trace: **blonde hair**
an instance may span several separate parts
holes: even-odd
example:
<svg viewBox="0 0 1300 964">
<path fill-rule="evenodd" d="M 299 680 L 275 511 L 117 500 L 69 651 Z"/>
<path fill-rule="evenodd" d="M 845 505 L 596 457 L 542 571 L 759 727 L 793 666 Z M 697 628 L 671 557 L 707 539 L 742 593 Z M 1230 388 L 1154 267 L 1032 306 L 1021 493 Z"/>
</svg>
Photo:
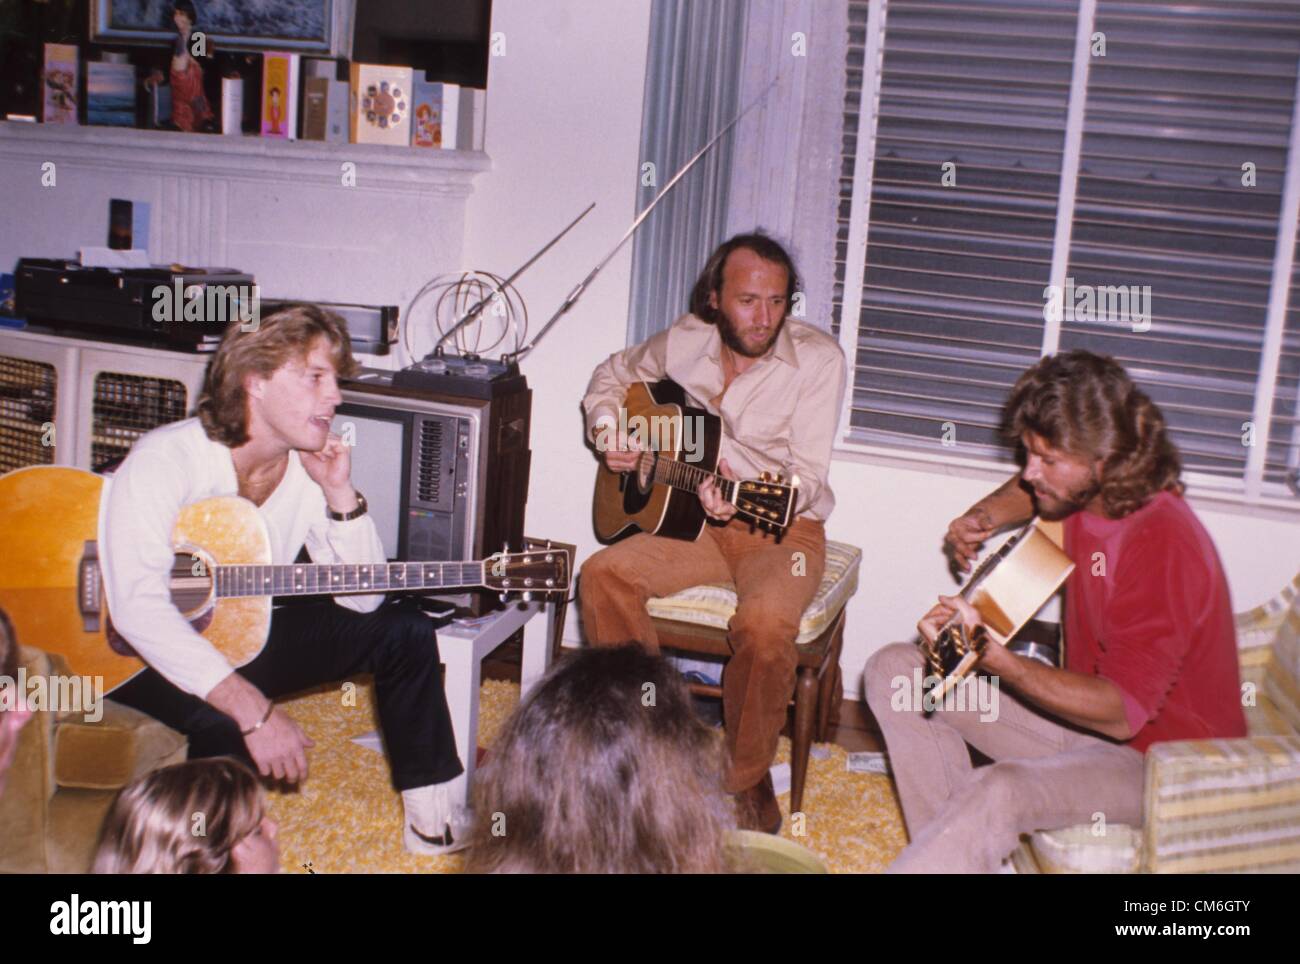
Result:
<svg viewBox="0 0 1300 964">
<path fill-rule="evenodd" d="M 260 826 L 266 805 L 257 777 L 242 763 L 232 758 L 207 758 L 167 766 L 140 777 L 119 791 L 104 824 L 92 871 L 98 874 L 234 874 L 232 852 L 236 845 Z"/>
<path fill-rule="evenodd" d="M 233 449 L 249 441 L 247 426 L 247 396 L 243 382 L 250 375 L 268 378 L 289 361 L 306 357 L 320 338 L 329 345 L 335 371 L 341 378 L 354 375 L 358 367 L 352 354 L 346 324 L 337 314 L 313 305 L 303 304 L 284 307 L 262 318 L 257 326 L 250 330 L 239 320 L 231 322 L 208 368 L 202 392 L 197 403 L 197 414 L 208 437 Z"/>
</svg>

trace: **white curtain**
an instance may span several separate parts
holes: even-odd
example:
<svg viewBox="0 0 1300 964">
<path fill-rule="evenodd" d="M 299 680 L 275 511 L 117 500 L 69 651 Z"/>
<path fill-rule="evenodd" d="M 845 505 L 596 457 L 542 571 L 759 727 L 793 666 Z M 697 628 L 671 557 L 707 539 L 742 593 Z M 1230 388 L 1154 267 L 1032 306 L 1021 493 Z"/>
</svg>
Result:
<svg viewBox="0 0 1300 964">
<path fill-rule="evenodd" d="M 761 95 L 775 77 L 779 78 L 760 106 L 736 128 L 726 224 L 727 236 L 759 228 L 788 246 L 800 272 L 806 322 L 830 330 L 839 191 L 849 5 L 841 0 L 751 0 L 748 11 L 740 97 L 742 107 Z"/>
<path fill-rule="evenodd" d="M 642 210 L 679 167 L 739 112 L 763 95 L 763 101 L 708 153 L 645 222 L 635 237 L 628 339 L 632 345 L 663 329 L 686 310 L 692 284 L 714 247 L 731 235 L 760 229 L 788 247 L 799 270 L 802 319 L 830 329 L 840 176 L 848 7 L 844 0 L 655 0 L 652 13 L 640 161 L 654 163 L 656 187 L 639 186 L 637 209 Z"/>
</svg>

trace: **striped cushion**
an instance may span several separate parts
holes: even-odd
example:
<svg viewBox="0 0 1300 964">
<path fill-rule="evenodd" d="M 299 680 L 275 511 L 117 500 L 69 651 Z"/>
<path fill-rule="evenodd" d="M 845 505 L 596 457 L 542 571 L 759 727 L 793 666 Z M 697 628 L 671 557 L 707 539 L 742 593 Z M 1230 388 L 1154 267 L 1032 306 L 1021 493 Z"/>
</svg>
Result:
<svg viewBox="0 0 1300 964">
<path fill-rule="evenodd" d="M 1296 598 L 1278 630 L 1272 645 L 1273 660 L 1264 679 L 1264 692 L 1286 719 L 1293 730 L 1300 732 L 1300 597 Z"/>
<path fill-rule="evenodd" d="M 811 642 L 823 633 L 857 589 L 862 551 L 855 546 L 827 540 L 825 569 L 816 595 L 804 613 L 795 643 L 801 645 Z M 737 599 L 734 587 L 729 584 L 712 584 L 692 587 L 669 596 L 647 600 L 647 611 L 653 617 L 705 626 L 725 631 L 736 610 Z"/>
<path fill-rule="evenodd" d="M 1239 647 L 1245 649 L 1258 645 L 1270 645 L 1277 629 L 1288 610 L 1292 611 L 1294 607 L 1300 600 L 1300 573 L 1298 573 L 1289 585 L 1268 601 L 1248 611 L 1236 614 L 1235 618 Z"/>
<path fill-rule="evenodd" d="M 1147 752 L 1145 802 L 1145 861 L 1148 871 L 1160 873 L 1229 872 L 1300 872 L 1300 735 L 1232 740 L 1185 741 L 1154 744 Z"/>
</svg>

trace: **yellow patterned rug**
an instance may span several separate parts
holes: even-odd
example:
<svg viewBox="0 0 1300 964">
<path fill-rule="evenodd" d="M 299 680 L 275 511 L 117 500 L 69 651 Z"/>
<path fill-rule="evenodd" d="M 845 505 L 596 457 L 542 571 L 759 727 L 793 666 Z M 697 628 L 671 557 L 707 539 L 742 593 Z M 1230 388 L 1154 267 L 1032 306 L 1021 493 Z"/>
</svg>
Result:
<svg viewBox="0 0 1300 964">
<path fill-rule="evenodd" d="M 283 868 L 286 873 L 456 873 L 462 869 L 463 855 L 432 858 L 408 855 L 401 846 L 401 798 L 391 786 L 384 756 L 352 742 L 353 737 L 377 728 L 369 678 L 357 681 L 356 686 L 314 691 L 282 704 L 316 744 L 309 752 L 310 776 L 300 791 L 270 794 L 269 812 L 278 825 Z M 847 772 L 847 752 L 836 745 L 824 745 L 830 757 L 810 761 L 804 804 L 804 835 L 793 836 L 788 793 L 779 798 L 785 819 L 780 834 L 816 852 L 834 872 L 880 872 L 906 844 L 902 820 L 888 776 Z M 488 680 L 481 688 L 479 744 L 488 747 L 520 696 L 518 684 Z M 789 761 L 790 743 L 782 738 L 777 762 Z"/>
</svg>

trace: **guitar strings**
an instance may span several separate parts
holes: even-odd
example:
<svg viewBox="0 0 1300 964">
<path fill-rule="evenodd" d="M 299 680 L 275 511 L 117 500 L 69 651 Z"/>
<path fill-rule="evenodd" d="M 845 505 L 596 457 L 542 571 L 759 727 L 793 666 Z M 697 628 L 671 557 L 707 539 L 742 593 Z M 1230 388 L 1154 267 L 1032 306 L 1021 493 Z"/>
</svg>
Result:
<svg viewBox="0 0 1300 964">
<path fill-rule="evenodd" d="M 703 481 L 711 478 L 719 488 L 724 499 L 734 504 L 737 496 L 738 482 L 724 477 L 714 472 L 673 459 L 660 458 L 653 452 L 645 452 L 640 455 L 639 476 L 645 475 L 646 460 L 649 460 L 654 482 L 664 484 L 694 492 Z"/>
</svg>

